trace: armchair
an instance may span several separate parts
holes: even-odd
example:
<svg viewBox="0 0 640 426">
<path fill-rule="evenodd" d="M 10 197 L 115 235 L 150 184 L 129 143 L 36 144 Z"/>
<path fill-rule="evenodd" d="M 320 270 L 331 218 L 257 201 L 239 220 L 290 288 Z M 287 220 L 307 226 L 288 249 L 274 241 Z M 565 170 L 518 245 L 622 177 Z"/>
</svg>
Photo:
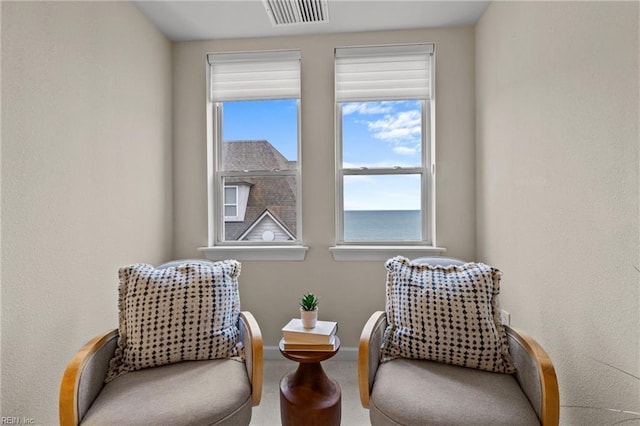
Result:
<svg viewBox="0 0 640 426">
<path fill-rule="evenodd" d="M 523 332 L 511 327 L 505 327 L 509 349 L 516 370 L 515 374 L 497 373 L 426 360 L 398 358 L 380 364 L 381 353 L 387 321 L 386 312 L 378 311 L 371 316 L 363 328 L 359 344 L 358 367 L 359 393 L 362 406 L 370 410 L 371 425 L 517 425 L 541 424 L 545 426 L 557 426 L 559 421 L 559 398 L 558 385 L 553 364 L 544 350 L 536 341 Z M 425 258 L 413 260 L 421 263 L 462 265 L 462 262 L 452 259 Z"/>
<path fill-rule="evenodd" d="M 245 311 L 239 314 L 238 326 L 245 356 L 244 362 L 228 359 L 220 359 L 185 361 L 154 367 L 145 368 L 122 375 L 105 384 L 110 361 L 114 356 L 118 343 L 118 329 L 108 331 L 93 338 L 78 351 L 67 366 L 62 378 L 59 397 L 59 416 L 61 426 L 98 424 L 105 425 L 249 425 L 252 408 L 260 403 L 262 388 L 263 362 L 263 344 L 260 328 L 253 315 Z M 175 265 L 175 262 L 162 265 L 159 269 Z"/>
</svg>

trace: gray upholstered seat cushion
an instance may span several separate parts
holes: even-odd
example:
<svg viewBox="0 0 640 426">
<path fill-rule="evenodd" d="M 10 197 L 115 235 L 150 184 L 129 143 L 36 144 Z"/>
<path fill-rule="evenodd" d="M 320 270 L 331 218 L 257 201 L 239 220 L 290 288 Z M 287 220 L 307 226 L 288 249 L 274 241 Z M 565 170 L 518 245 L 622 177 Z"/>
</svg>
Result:
<svg viewBox="0 0 640 426">
<path fill-rule="evenodd" d="M 159 367 L 148 368 L 122 375 L 106 385 L 91 406 L 82 421 L 82 425 L 169 425 L 173 426 L 186 425 L 248 425 L 251 417 L 251 390 L 244 363 L 229 359 L 216 360 L 186 361 Z"/>
<path fill-rule="evenodd" d="M 396 359 L 379 365 L 371 395 L 370 416 L 373 425 L 472 425 L 476 426 L 487 425 L 539 425 L 538 419 L 532 407 L 513 376 L 507 374 L 495 373 L 423 360 Z"/>
</svg>

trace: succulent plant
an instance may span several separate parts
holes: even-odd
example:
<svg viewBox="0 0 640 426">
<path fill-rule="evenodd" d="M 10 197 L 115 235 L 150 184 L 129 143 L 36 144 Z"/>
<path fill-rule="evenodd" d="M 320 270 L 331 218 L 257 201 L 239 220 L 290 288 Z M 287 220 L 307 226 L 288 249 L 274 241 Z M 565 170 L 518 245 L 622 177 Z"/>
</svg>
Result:
<svg viewBox="0 0 640 426">
<path fill-rule="evenodd" d="M 301 298 L 299 303 L 301 307 L 304 311 L 313 311 L 317 309 L 319 300 L 318 299 L 313 293 L 306 293 Z"/>
</svg>

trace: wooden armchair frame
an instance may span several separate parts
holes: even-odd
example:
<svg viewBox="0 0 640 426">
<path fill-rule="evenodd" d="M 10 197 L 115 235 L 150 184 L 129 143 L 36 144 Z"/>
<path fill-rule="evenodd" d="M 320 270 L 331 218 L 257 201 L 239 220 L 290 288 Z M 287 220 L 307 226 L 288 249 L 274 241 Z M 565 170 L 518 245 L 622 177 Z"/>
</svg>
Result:
<svg viewBox="0 0 640 426">
<path fill-rule="evenodd" d="M 107 344 L 117 338 L 119 330 L 113 329 L 94 337 L 79 350 L 68 364 L 62 378 L 59 396 L 59 418 L 61 426 L 73 426 L 78 425 L 85 413 L 81 412 L 80 401 L 81 388 L 80 383 L 83 374 L 97 374 L 92 369 L 90 361 L 95 354 Z M 263 377 L 263 341 L 261 331 L 257 322 L 252 314 L 247 311 L 240 312 L 239 323 L 242 339 L 245 349 L 245 364 L 252 389 L 252 406 L 258 406 L 261 400 Z M 92 391 L 99 394 L 99 389 Z"/>
<path fill-rule="evenodd" d="M 543 426 L 557 426 L 559 422 L 559 394 L 557 378 L 553 365 L 549 357 L 542 347 L 531 337 L 518 329 L 506 326 L 506 330 L 510 343 L 510 348 L 515 342 L 519 345 L 535 367 L 535 371 L 531 371 L 518 363 L 515 358 L 516 368 L 530 371 L 517 371 L 516 379 L 534 407 Z M 368 409 L 370 404 L 370 395 L 379 363 L 382 339 L 387 322 L 385 312 L 377 311 L 371 315 L 364 327 L 359 341 L 358 370 L 359 393 L 362 406 Z M 539 385 L 539 393 L 531 388 Z"/>
</svg>

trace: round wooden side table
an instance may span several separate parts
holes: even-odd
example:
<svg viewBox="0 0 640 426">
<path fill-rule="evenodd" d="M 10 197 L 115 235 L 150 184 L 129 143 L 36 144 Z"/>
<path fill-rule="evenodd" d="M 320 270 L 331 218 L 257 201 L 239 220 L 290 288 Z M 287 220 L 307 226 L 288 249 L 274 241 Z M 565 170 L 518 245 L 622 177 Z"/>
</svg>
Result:
<svg viewBox="0 0 640 426">
<path fill-rule="evenodd" d="M 299 363 L 296 372 L 286 374 L 280 381 L 280 401 L 281 421 L 283 426 L 339 426 L 341 419 L 341 389 L 336 381 L 328 377 L 321 366 L 321 362 L 332 357 L 338 352 L 340 344 L 339 339 L 336 335 L 336 349 L 331 351 L 291 351 L 283 349 L 283 339 L 279 344 L 280 352 L 287 358 Z"/>
</svg>

